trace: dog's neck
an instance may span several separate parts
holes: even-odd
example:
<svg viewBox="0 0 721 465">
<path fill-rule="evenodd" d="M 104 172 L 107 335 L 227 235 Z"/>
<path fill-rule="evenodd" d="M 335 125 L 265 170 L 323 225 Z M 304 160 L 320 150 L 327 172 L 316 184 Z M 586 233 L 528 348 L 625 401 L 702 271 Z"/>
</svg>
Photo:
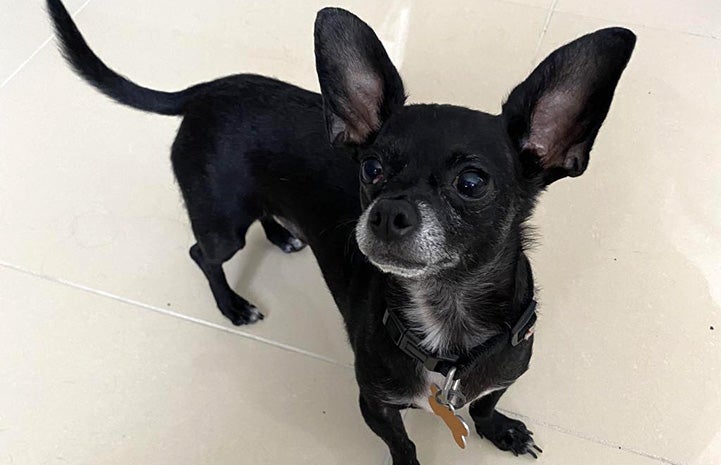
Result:
<svg viewBox="0 0 721 465">
<path fill-rule="evenodd" d="M 464 264 L 443 274 L 413 279 L 400 279 L 396 282 L 406 294 L 406 304 L 398 304 L 398 308 L 411 329 L 421 338 L 423 347 L 430 351 L 441 354 L 462 351 L 483 343 L 513 325 L 522 312 L 522 306 L 528 291 L 530 267 L 519 244 L 509 244 L 496 253 L 490 260 L 475 266 Z"/>
</svg>

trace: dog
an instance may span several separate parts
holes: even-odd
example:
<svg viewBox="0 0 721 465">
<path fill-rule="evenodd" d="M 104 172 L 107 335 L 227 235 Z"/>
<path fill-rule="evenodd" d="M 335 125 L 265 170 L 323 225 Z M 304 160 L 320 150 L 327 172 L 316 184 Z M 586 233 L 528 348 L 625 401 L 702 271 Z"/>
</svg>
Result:
<svg viewBox="0 0 721 465">
<path fill-rule="evenodd" d="M 624 28 L 601 29 L 561 47 L 539 64 L 526 80 L 512 90 L 498 116 L 457 106 L 432 104 L 407 105 L 403 82 L 374 31 L 351 12 L 329 7 L 318 12 L 314 30 L 316 63 L 321 95 L 268 77 L 243 73 L 196 85 L 178 92 L 163 92 L 140 87 L 109 68 L 91 51 L 60 0 L 46 1 L 66 60 L 80 76 L 113 100 L 147 112 L 184 116 L 170 155 L 197 242 L 189 253 L 206 277 L 219 310 L 235 325 L 255 323 L 264 315 L 229 287 L 221 265 L 244 247 L 247 228 L 259 219 L 269 241 L 288 253 L 310 246 L 343 318 L 354 354 L 361 412 L 368 426 L 388 445 L 394 465 L 418 464 L 414 445 L 404 429 L 400 411 L 413 406 L 444 411 L 462 448 L 468 428 L 453 412 L 467 404 L 477 432 L 503 450 L 535 457 L 541 452 L 524 424 L 494 409 L 507 388 L 526 371 L 531 357 L 536 309 L 532 271 L 525 253 L 528 246 L 527 223 L 539 194 L 559 178 L 580 176 L 587 168 L 593 143 L 609 110 L 616 87 L 635 47 L 635 34 Z"/>
</svg>

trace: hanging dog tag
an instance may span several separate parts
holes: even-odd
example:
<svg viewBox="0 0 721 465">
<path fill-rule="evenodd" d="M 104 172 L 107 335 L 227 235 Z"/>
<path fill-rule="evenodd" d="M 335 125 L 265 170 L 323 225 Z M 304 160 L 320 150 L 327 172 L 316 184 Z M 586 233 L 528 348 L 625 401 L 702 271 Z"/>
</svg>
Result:
<svg viewBox="0 0 721 465">
<path fill-rule="evenodd" d="M 446 425 L 450 430 L 456 443 L 460 448 L 465 449 L 466 443 L 466 438 L 469 434 L 469 429 L 463 418 L 455 414 L 455 408 L 449 403 L 440 403 L 437 398 L 442 397 L 442 392 L 438 386 L 432 384 L 431 389 L 431 394 L 428 400 L 432 411 L 444 421 Z"/>
</svg>

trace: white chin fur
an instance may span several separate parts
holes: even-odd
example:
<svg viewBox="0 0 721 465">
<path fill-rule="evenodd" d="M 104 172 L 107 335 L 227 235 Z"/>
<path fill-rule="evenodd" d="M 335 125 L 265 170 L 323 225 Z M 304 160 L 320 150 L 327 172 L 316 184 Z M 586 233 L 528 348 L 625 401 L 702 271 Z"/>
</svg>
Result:
<svg viewBox="0 0 721 465">
<path fill-rule="evenodd" d="M 405 278 L 412 278 L 421 276 L 427 272 L 427 268 L 405 268 L 387 264 L 381 264 L 374 262 L 372 259 L 371 262 L 383 272 L 393 274 Z"/>
</svg>

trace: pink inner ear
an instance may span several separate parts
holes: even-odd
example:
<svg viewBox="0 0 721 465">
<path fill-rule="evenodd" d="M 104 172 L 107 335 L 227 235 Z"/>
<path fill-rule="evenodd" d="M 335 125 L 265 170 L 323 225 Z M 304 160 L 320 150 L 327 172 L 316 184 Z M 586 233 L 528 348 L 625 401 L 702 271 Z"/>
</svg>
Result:
<svg viewBox="0 0 721 465">
<path fill-rule="evenodd" d="M 578 144 L 578 138 L 582 135 L 583 125 L 579 120 L 585 99 L 577 94 L 559 89 L 555 89 L 543 95 L 536 104 L 531 118 L 530 133 L 526 141 L 523 145 L 523 150 L 531 150 L 540 158 L 541 166 L 545 169 L 556 167 L 565 167 L 565 161 L 571 146 Z"/>
<path fill-rule="evenodd" d="M 346 76 L 346 88 L 348 89 L 349 111 L 347 122 L 348 126 L 347 132 L 349 140 L 358 143 L 364 142 L 369 135 L 380 128 L 380 106 L 383 96 L 383 84 L 381 78 L 375 74 L 351 69 Z"/>
</svg>

